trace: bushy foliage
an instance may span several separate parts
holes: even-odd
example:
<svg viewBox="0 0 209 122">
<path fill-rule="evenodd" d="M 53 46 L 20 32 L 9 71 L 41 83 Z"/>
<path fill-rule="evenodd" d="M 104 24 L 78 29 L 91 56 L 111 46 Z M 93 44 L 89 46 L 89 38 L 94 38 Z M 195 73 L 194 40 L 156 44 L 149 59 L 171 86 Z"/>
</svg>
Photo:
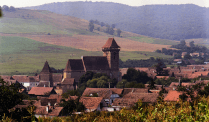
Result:
<svg viewBox="0 0 209 122">
<path fill-rule="evenodd" d="M 133 109 L 125 109 L 125 108 L 119 111 L 111 112 L 113 113 L 105 112 L 95 112 L 87 113 L 80 115 L 76 115 L 64 117 L 60 117 L 48 118 L 43 117 L 38 119 L 38 121 L 50 122 L 54 120 L 59 121 L 72 121 L 77 122 L 84 121 L 105 122 L 110 121 L 119 122 L 123 121 L 130 122 L 134 122 L 138 121 L 142 122 L 153 121 L 173 121 L 171 122 L 178 121 L 209 121 L 209 111 L 208 113 L 209 107 L 209 98 L 203 97 L 200 98 L 200 99 L 195 102 L 193 108 L 192 107 L 190 103 L 186 101 L 185 102 L 181 101 L 177 102 L 160 102 L 154 105 L 151 105 L 140 102 L 142 101 L 137 102 Z"/>
<path fill-rule="evenodd" d="M 62 98 L 68 98 L 70 96 L 81 96 L 78 91 L 79 90 L 68 90 L 68 91 L 62 94 Z"/>
<path fill-rule="evenodd" d="M 127 74 L 124 74 L 122 78 L 122 81 L 118 82 L 116 86 L 118 88 L 143 88 L 146 86 L 143 84 L 147 83 L 147 82 L 152 80 L 152 78 L 148 77 L 146 72 L 144 72 L 138 71 L 133 68 L 129 68 L 127 71 Z"/>
<path fill-rule="evenodd" d="M 7 83 L 0 77 L 0 119 L 2 118 L 4 114 L 9 115 L 9 109 L 13 108 L 16 105 L 22 102 L 23 96 L 20 92 L 19 92 L 21 88 L 20 85 L 21 84 L 12 84 L 10 85 Z"/>
<path fill-rule="evenodd" d="M 116 87 L 117 82 L 116 79 L 112 79 L 104 73 L 96 73 L 89 71 L 88 70 L 85 74 L 80 77 L 78 85 L 78 91 L 81 95 L 82 94 L 86 87 L 97 88 L 109 88 L 109 83 L 110 81 L 110 86 L 112 89 L 115 85 Z"/>
</svg>

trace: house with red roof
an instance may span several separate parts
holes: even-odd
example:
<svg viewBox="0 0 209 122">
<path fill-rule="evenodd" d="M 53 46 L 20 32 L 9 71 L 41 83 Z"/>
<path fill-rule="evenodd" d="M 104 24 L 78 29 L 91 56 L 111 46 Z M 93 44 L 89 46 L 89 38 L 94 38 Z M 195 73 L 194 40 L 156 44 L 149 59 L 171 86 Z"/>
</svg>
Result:
<svg viewBox="0 0 209 122">
<path fill-rule="evenodd" d="M 119 98 L 123 91 L 123 89 L 119 88 L 86 88 L 82 95 L 82 97 L 88 97 L 86 96 L 91 97 L 94 95 L 92 94 L 96 94 L 99 96 L 97 97 L 102 97 L 104 100 L 106 104 L 111 105 L 115 99 L 115 98 Z"/>
<path fill-rule="evenodd" d="M 32 87 L 32 88 L 28 93 L 28 95 L 33 96 L 50 96 L 52 94 L 56 94 L 56 93 L 53 87 Z"/>
<path fill-rule="evenodd" d="M 83 103 L 83 104 L 86 108 L 86 112 L 101 111 L 103 107 L 107 107 L 107 105 L 103 98 L 104 97 L 81 97 L 79 101 L 79 102 Z"/>
</svg>

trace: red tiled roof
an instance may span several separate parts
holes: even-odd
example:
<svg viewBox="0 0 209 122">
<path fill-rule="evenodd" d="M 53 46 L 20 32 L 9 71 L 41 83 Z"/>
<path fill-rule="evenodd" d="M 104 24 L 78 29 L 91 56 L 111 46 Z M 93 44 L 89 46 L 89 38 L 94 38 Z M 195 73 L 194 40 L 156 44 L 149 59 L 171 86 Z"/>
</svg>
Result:
<svg viewBox="0 0 209 122">
<path fill-rule="evenodd" d="M 131 92 L 136 93 L 148 93 L 148 89 L 146 88 L 124 88 L 123 93 L 123 95 L 125 95 Z"/>
<path fill-rule="evenodd" d="M 140 100 L 143 102 L 152 103 L 158 102 L 157 101 L 157 97 L 160 95 L 157 93 L 129 93 L 125 95 L 124 94 L 123 98 L 115 98 L 114 103 L 113 101 L 113 106 L 127 106 L 131 107 L 132 106 L 137 102 Z"/>
<path fill-rule="evenodd" d="M 82 95 L 84 97 L 85 96 L 89 96 L 90 94 L 97 93 L 99 97 L 106 98 L 106 99 L 110 98 L 111 95 L 115 93 L 119 95 L 122 94 L 123 89 L 117 88 L 109 88 L 111 89 L 107 88 L 86 88 Z"/>
<path fill-rule="evenodd" d="M 164 79 L 164 77 L 166 81 L 169 77 L 170 76 L 156 76 L 157 79 Z"/>
<path fill-rule="evenodd" d="M 152 103 L 157 102 L 157 97 L 160 95 L 157 93 L 133 93 L 131 92 L 123 96 L 124 99 L 135 99 L 139 100 L 139 99 L 143 101 L 141 102 L 147 102 Z"/>
<path fill-rule="evenodd" d="M 48 73 L 46 74 L 51 73 L 51 70 L 47 61 L 46 61 L 42 70 L 40 74 L 43 74 Z"/>
<path fill-rule="evenodd" d="M 114 39 L 115 38 L 109 38 L 105 44 L 102 48 L 120 48 Z"/>
<path fill-rule="evenodd" d="M 131 107 L 135 105 L 135 103 L 139 101 L 139 99 L 133 99 L 119 98 L 115 98 L 115 100 L 114 100 L 112 105 L 115 106 L 116 106 L 129 107 L 127 106 Z"/>
<path fill-rule="evenodd" d="M 49 110 L 47 113 L 46 108 L 48 106 L 40 106 L 36 108 L 35 113 L 36 115 L 40 115 L 53 116 L 59 116 L 60 113 L 63 108 L 64 107 L 54 107 L 54 108 L 51 106 L 49 106 Z"/>
<path fill-rule="evenodd" d="M 86 70 L 98 70 L 96 71 L 105 70 L 109 70 L 109 66 L 108 61 L 106 56 L 83 56 L 82 58 L 85 69 Z"/>
<path fill-rule="evenodd" d="M 183 60 L 181 59 L 175 59 L 172 61 L 177 62 L 181 62 Z"/>
<path fill-rule="evenodd" d="M 181 85 L 184 86 L 191 86 L 196 84 L 194 83 L 188 83 L 182 82 Z M 168 86 L 171 87 L 178 86 L 179 84 L 179 82 L 173 82 Z"/>
<path fill-rule="evenodd" d="M 54 87 L 32 87 L 32 89 L 27 93 L 29 94 L 33 95 L 31 94 L 36 95 L 45 95 L 47 93 L 52 92 L 53 88 Z"/>
<path fill-rule="evenodd" d="M 0 75 L 1 79 L 5 80 L 6 79 L 13 79 L 12 76 L 2 75 L 1 76 Z"/>
<path fill-rule="evenodd" d="M 84 69 L 82 59 L 69 59 L 64 70 L 65 71 L 84 71 Z"/>
<path fill-rule="evenodd" d="M 14 75 L 11 77 L 19 82 L 30 82 L 30 80 L 28 76 L 26 75 Z"/>
<path fill-rule="evenodd" d="M 103 99 L 102 97 L 81 97 L 79 101 L 80 102 L 82 102 L 86 108 L 92 111 L 96 110 L 100 104 Z"/>
<path fill-rule="evenodd" d="M 167 95 L 164 99 L 166 101 L 179 101 L 179 95 L 183 94 L 182 93 L 182 92 L 170 90 Z"/>
</svg>

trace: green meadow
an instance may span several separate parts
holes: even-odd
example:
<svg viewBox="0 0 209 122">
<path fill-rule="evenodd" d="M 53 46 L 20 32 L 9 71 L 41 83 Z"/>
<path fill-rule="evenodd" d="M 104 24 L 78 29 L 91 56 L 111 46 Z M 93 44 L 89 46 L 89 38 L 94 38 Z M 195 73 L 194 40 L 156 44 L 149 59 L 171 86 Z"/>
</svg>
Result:
<svg viewBox="0 0 209 122">
<path fill-rule="evenodd" d="M 37 72 L 38 73 L 42 70 L 44 63 L 46 60 L 48 61 L 50 66 L 55 68 L 58 69 L 64 69 L 66 65 L 68 59 L 80 59 L 82 55 L 83 56 L 100 56 L 102 55 L 102 51 L 86 51 L 69 47 L 59 46 L 45 43 L 22 37 L 1 36 L 0 39 L 0 74 L 8 75 L 21 74 L 33 75 Z M 172 57 L 161 54 L 152 52 L 127 52 L 121 51 L 120 54 L 120 59 L 124 61 L 128 60 L 129 59 L 136 59 L 138 60 L 143 59 L 147 59 L 151 57 L 171 58 Z"/>
<path fill-rule="evenodd" d="M 176 41 L 168 40 L 164 39 L 160 39 L 149 37 L 144 36 L 138 37 L 132 36 L 134 37 L 128 37 L 131 39 L 135 41 L 137 41 L 147 43 L 157 44 L 168 45 L 175 45 L 179 43 Z"/>
</svg>

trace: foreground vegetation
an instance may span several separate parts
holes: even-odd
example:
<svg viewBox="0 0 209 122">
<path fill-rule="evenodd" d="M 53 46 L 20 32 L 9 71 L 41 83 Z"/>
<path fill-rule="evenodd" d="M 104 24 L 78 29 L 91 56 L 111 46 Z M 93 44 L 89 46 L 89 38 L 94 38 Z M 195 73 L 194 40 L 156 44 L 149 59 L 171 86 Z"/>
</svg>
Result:
<svg viewBox="0 0 209 122">
<path fill-rule="evenodd" d="M 64 122 L 71 121 L 78 122 L 82 121 L 83 122 L 105 122 L 110 121 L 119 122 L 128 121 L 126 122 L 145 121 L 196 121 L 209 121 L 209 98 L 202 97 L 193 103 L 195 104 L 193 105 L 192 105 L 188 102 L 181 102 L 183 101 L 167 103 L 168 102 L 158 102 L 158 103 L 154 105 L 150 105 L 142 103 L 140 101 L 131 109 L 122 109 L 122 110 L 110 113 L 111 112 L 98 112 L 86 113 L 81 115 L 77 115 L 62 117 L 55 117 L 51 118 L 43 117 L 38 118 L 38 121 L 43 122 L 53 122 L 51 121 Z M 12 121 L 12 119 L 4 117 L 3 120 Z"/>
</svg>

